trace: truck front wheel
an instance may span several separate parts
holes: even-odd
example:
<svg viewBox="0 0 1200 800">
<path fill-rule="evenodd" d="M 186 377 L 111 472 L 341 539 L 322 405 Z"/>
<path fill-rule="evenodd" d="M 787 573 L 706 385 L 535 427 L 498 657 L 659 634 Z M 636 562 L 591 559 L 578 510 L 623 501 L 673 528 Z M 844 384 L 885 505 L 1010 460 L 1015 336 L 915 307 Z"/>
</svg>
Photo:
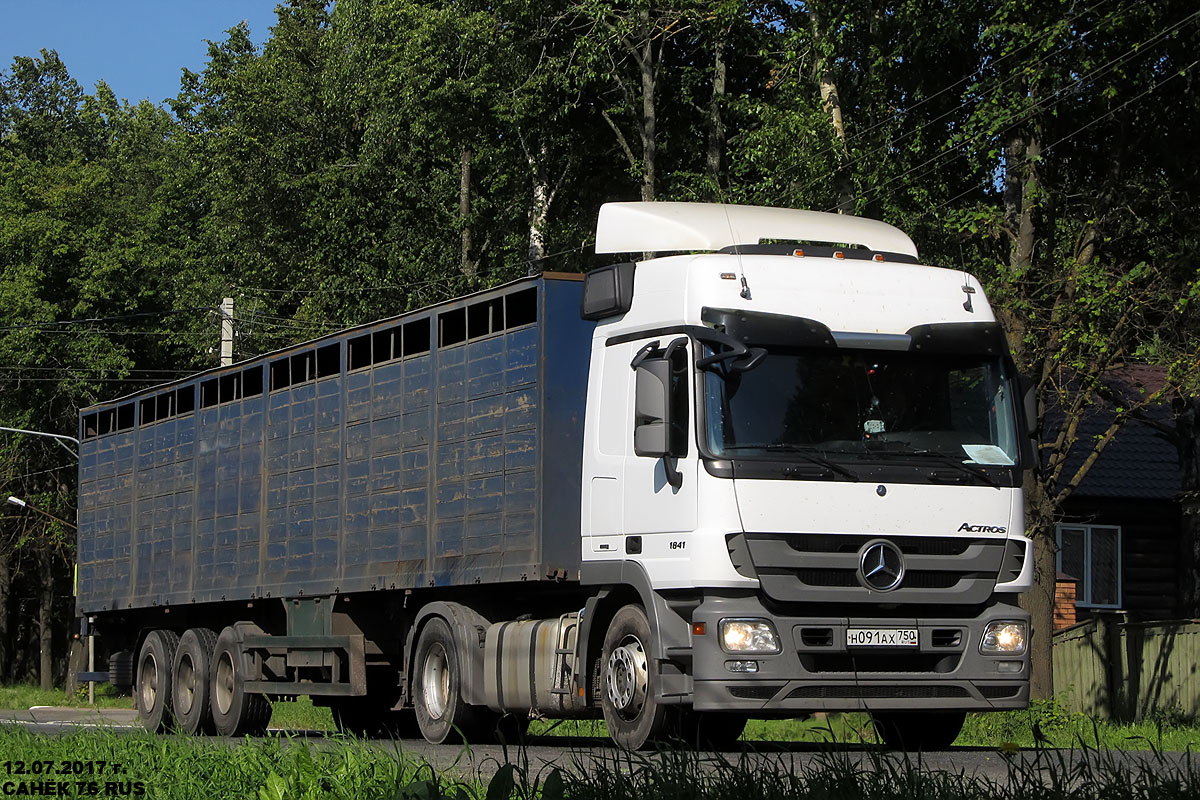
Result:
<svg viewBox="0 0 1200 800">
<path fill-rule="evenodd" d="M 475 709 L 463 700 L 461 690 L 462 675 L 451 630 L 443 619 L 434 617 L 425 624 L 419 636 L 414 660 L 413 689 L 414 704 L 418 725 L 424 738 L 431 743 L 438 744 L 445 742 L 454 734 L 456 728 L 468 740 L 477 732 Z"/>
<path fill-rule="evenodd" d="M 872 712 L 872 720 L 881 741 L 890 749 L 913 752 L 924 751 L 945 750 L 953 743 L 960 733 L 965 721 L 965 712 Z"/>
<path fill-rule="evenodd" d="M 135 700 L 139 718 L 145 728 L 153 733 L 167 730 L 173 722 L 172 683 L 173 662 L 179 641 L 178 634 L 168 630 L 154 630 L 148 634 L 139 651 L 136 673 Z"/>
<path fill-rule="evenodd" d="M 216 733 L 225 736 L 234 736 L 263 733 L 270 719 L 271 707 L 263 695 L 245 691 L 245 682 L 249 680 L 250 666 L 249 656 L 243 650 L 239 636 L 233 627 L 226 627 L 217 638 L 214 646 L 210 670 L 210 684 L 209 699 Z"/>
<path fill-rule="evenodd" d="M 639 605 L 627 605 L 619 610 L 610 622 L 604 641 L 602 654 L 601 705 L 610 736 L 620 746 L 634 751 L 653 745 L 654 741 L 666 731 L 669 709 L 655 701 L 654 695 L 652 638 L 645 611 Z"/>
</svg>

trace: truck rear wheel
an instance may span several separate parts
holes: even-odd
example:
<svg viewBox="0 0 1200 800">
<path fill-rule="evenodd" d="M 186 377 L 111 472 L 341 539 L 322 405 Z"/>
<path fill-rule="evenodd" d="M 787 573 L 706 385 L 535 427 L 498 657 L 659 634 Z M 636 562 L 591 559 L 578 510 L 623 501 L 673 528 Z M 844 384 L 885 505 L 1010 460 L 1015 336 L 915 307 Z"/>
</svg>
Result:
<svg viewBox="0 0 1200 800">
<path fill-rule="evenodd" d="M 660 704 L 654 699 L 653 659 L 651 630 L 644 610 L 639 605 L 627 605 L 619 610 L 609 624 L 602 651 L 601 705 L 610 736 L 620 746 L 633 751 L 653 746 L 655 740 L 666 732 L 671 710 Z"/>
<path fill-rule="evenodd" d="M 475 709 L 463 700 L 461 690 L 462 675 L 451 630 L 444 620 L 435 616 L 424 625 L 418 640 L 414 662 L 413 689 L 414 703 L 418 725 L 424 738 L 431 743 L 440 744 L 455 736 L 455 728 L 469 741 L 477 732 Z"/>
<path fill-rule="evenodd" d="M 214 726 L 217 733 L 224 736 L 256 735 L 264 732 L 270 719 L 271 707 L 263 695 L 250 693 L 245 690 L 245 682 L 250 678 L 250 656 L 243 650 L 239 636 L 234 628 L 228 626 L 219 635 L 214 646 L 210 669 L 210 688 L 209 697 Z"/>
<path fill-rule="evenodd" d="M 179 641 L 173 664 L 173 710 L 180 729 L 189 734 L 212 734 L 214 730 L 210 698 L 210 670 L 217 637 L 215 631 L 205 628 L 187 630 Z"/>
<path fill-rule="evenodd" d="M 947 749 L 959 735 L 965 721 L 965 712 L 872 712 L 872 720 L 881 741 L 890 749 L 912 752 L 942 750 Z"/>
<path fill-rule="evenodd" d="M 171 630 L 154 630 L 148 634 L 139 651 L 134 696 L 139 718 L 144 727 L 151 732 L 164 732 L 173 724 L 172 701 L 172 678 L 173 662 L 180 637 Z"/>
</svg>

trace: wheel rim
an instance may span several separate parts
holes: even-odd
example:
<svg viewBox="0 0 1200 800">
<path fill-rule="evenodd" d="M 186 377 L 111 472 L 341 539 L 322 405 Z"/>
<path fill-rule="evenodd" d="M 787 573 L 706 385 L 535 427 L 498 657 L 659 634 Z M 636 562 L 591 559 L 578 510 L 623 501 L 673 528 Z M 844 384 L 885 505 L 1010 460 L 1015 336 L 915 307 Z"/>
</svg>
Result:
<svg viewBox="0 0 1200 800">
<path fill-rule="evenodd" d="M 189 713 L 194 703 L 197 686 L 197 678 L 195 666 L 190 656 L 184 655 L 180 659 L 179 669 L 176 675 L 175 686 L 177 687 L 175 705 L 178 711 L 184 714 Z"/>
<path fill-rule="evenodd" d="M 235 681 L 235 669 L 230 654 L 226 652 L 221 654 L 217 664 L 215 679 L 213 698 L 218 709 L 221 714 L 228 714 L 233 704 L 233 700 Z"/>
<path fill-rule="evenodd" d="M 422 670 L 422 679 L 423 701 L 426 711 L 432 719 L 442 719 L 449 704 L 450 686 L 450 674 L 447 654 L 441 643 L 434 643 L 426 654 Z"/>
<path fill-rule="evenodd" d="M 139 689 L 142 711 L 149 712 L 154 708 L 158 692 L 159 671 L 156 659 L 152 653 L 147 652 L 143 655 L 139 671 L 140 675 Z"/>
<path fill-rule="evenodd" d="M 612 706 L 623 719 L 630 720 L 635 719 L 641 711 L 645 704 L 648 681 L 647 660 L 645 648 L 636 636 L 630 635 L 624 638 L 619 646 L 610 654 L 607 664 L 606 682 L 608 698 Z"/>
</svg>

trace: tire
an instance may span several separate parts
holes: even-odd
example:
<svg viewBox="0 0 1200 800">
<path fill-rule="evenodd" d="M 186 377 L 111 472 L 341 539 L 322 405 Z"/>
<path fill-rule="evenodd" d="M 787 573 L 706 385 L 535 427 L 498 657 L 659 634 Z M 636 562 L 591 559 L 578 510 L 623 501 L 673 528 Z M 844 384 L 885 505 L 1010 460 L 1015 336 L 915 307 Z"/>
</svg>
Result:
<svg viewBox="0 0 1200 800">
<path fill-rule="evenodd" d="M 478 741 L 478 715 L 476 710 L 462 699 L 462 674 L 452 633 L 447 623 L 438 616 L 426 622 L 419 636 L 414 660 L 413 695 L 417 722 L 422 735 L 429 742 L 437 744 L 462 738 Z"/>
<path fill-rule="evenodd" d="M 173 663 L 173 709 L 180 731 L 190 734 L 211 734 L 215 732 L 210 701 L 211 668 L 217 637 L 216 633 L 206 628 L 188 629 L 180 639 Z"/>
<path fill-rule="evenodd" d="M 242 649 L 240 637 L 234 628 L 226 627 L 218 637 L 215 643 L 210 667 L 209 702 L 215 730 L 221 736 L 257 735 L 265 731 L 272 709 L 263 695 L 245 692 L 244 684 L 249 678 L 251 663 L 249 655 Z"/>
<path fill-rule="evenodd" d="M 960 733 L 965 721 L 966 712 L 872 712 L 872 719 L 879 738 L 888 749 L 912 752 L 924 752 L 948 749 Z"/>
<path fill-rule="evenodd" d="M 168 630 L 154 630 L 149 633 L 140 648 L 137 660 L 134 697 L 141 724 L 150 732 L 166 732 L 174 722 L 172 708 L 172 677 L 173 663 L 179 639 L 178 634 Z"/>
<path fill-rule="evenodd" d="M 601 705 L 610 736 L 621 747 L 631 750 L 647 749 L 663 736 L 670 733 L 676 709 L 670 709 L 655 701 L 656 680 L 652 666 L 654 662 L 653 643 L 647 616 L 640 605 L 627 605 L 619 610 L 610 622 L 603 644 L 601 671 Z"/>
</svg>

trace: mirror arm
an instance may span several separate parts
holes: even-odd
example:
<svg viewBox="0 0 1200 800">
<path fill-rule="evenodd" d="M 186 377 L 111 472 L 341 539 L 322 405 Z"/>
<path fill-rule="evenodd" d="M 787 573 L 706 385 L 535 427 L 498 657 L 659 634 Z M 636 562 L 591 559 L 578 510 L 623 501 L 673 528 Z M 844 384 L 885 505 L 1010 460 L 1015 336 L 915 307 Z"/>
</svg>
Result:
<svg viewBox="0 0 1200 800">
<path fill-rule="evenodd" d="M 663 456 L 663 462 L 668 484 L 675 489 L 679 489 L 682 485 L 683 479 L 682 473 L 678 471 L 675 457 L 671 456 Z"/>
</svg>

